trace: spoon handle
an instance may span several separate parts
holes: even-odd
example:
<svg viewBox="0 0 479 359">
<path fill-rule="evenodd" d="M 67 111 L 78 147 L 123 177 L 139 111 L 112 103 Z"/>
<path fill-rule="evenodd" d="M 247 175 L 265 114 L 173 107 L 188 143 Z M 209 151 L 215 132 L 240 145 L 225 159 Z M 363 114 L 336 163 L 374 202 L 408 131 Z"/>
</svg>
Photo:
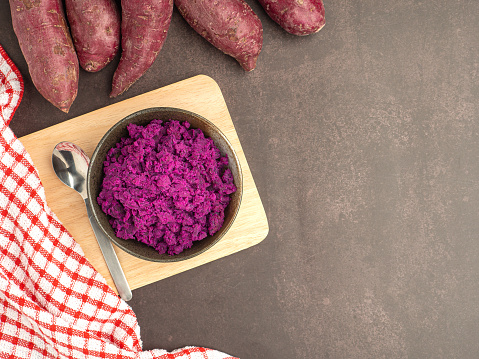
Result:
<svg viewBox="0 0 479 359">
<path fill-rule="evenodd" d="M 100 228 L 95 219 L 92 213 L 89 200 L 88 198 L 84 199 L 87 209 L 88 217 L 102 253 L 110 273 L 120 296 L 123 300 L 128 301 L 132 299 L 132 294 L 125 276 L 111 242 L 109 239 Z"/>
</svg>

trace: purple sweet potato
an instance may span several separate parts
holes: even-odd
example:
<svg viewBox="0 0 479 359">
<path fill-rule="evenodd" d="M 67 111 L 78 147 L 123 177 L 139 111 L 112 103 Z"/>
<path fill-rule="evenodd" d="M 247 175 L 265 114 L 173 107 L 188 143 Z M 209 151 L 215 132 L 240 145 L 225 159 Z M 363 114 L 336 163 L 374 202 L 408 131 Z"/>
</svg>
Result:
<svg viewBox="0 0 479 359">
<path fill-rule="evenodd" d="M 191 27 L 198 33 L 218 49 L 231 56 L 237 60 L 244 70 L 249 71 L 253 70 L 256 66 L 257 59 L 261 51 L 263 43 L 263 28 L 260 20 L 252 10 L 249 5 L 242 0 L 198 0 L 194 1 L 190 0 L 175 0 L 175 3 L 180 13 Z"/>
<path fill-rule="evenodd" d="M 32 80 L 37 89 L 47 100 L 60 109 L 67 113 L 77 94 L 78 89 L 79 65 L 77 57 L 64 16 L 61 0 L 9 0 L 10 4 L 13 27 L 29 69 Z"/>
<path fill-rule="evenodd" d="M 322 0 L 258 0 L 265 10 L 267 14 L 285 30 L 292 34 L 301 36 L 311 34 L 319 31 L 325 24 L 325 10 Z"/>
<path fill-rule="evenodd" d="M 66 0 L 65 5 L 67 18 L 69 23 L 73 40 L 80 66 L 87 71 L 92 72 L 96 72 L 104 68 L 115 56 L 119 50 L 120 40 L 120 26 L 121 22 L 119 9 L 113 0 Z"/>
<path fill-rule="evenodd" d="M 173 0 L 121 0 L 122 13 L 121 28 L 121 37 L 122 55 L 118 66 L 114 74 L 112 88 L 110 97 L 115 97 L 121 94 L 125 91 L 146 72 L 155 60 L 165 41 L 170 24 L 173 8 Z"/>
</svg>

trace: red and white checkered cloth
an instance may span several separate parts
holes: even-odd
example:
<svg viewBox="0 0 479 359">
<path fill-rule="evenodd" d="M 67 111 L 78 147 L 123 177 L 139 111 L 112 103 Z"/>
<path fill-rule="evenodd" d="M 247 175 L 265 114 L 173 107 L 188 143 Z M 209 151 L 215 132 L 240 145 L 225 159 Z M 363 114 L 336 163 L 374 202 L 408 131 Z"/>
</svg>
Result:
<svg viewBox="0 0 479 359">
<path fill-rule="evenodd" d="M 44 190 L 30 156 L 8 126 L 11 119 L 23 96 L 23 81 L 19 72 L 0 45 L 0 358 L 12 357 L 25 358 L 99 358 L 224 359 L 233 357 L 217 351 L 200 347 L 188 347 L 169 353 L 164 350 L 142 351 L 139 326 L 131 308 L 113 292 L 104 279 L 85 258 L 81 249 L 47 205 Z"/>
</svg>

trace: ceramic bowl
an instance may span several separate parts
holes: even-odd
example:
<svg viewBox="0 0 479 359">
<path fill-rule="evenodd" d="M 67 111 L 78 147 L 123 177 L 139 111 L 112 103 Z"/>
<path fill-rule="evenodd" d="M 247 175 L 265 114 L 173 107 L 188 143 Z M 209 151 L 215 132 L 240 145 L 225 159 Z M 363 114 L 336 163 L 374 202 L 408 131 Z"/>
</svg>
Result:
<svg viewBox="0 0 479 359">
<path fill-rule="evenodd" d="M 149 108 L 133 113 L 119 121 L 107 131 L 98 144 L 92 156 L 87 176 L 87 188 L 93 214 L 99 225 L 113 243 L 131 255 L 145 260 L 157 262 L 172 262 L 189 259 L 206 251 L 212 247 L 225 235 L 232 225 L 238 212 L 242 196 L 242 173 L 238 158 L 232 146 L 226 137 L 212 122 L 197 114 L 181 109 L 161 107 L 162 108 Z M 237 191 L 231 195 L 231 200 L 225 211 L 225 222 L 218 232 L 199 241 L 195 241 L 192 247 L 176 255 L 160 254 L 153 248 L 134 239 L 125 240 L 117 237 L 109 221 L 109 216 L 102 211 L 96 200 L 100 192 L 104 175 L 103 166 L 108 151 L 118 143 L 122 137 L 128 137 L 127 126 L 132 123 L 144 126 L 154 119 L 159 119 L 165 121 L 173 120 L 186 121 L 190 123 L 190 128 L 198 128 L 202 130 L 206 137 L 210 137 L 223 155 L 228 155 L 229 165 L 233 175 Z"/>
</svg>

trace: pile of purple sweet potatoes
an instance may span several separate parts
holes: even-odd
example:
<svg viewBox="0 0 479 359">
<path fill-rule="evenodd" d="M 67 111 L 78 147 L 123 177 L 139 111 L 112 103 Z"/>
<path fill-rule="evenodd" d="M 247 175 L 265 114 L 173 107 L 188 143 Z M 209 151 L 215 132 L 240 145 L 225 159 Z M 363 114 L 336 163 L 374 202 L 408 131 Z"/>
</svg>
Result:
<svg viewBox="0 0 479 359">
<path fill-rule="evenodd" d="M 90 72 L 100 71 L 113 59 L 121 47 L 121 58 L 113 77 L 110 97 L 118 96 L 124 92 L 145 73 L 155 60 L 165 41 L 170 24 L 174 4 L 190 26 L 215 47 L 236 59 L 245 71 L 250 71 L 254 69 L 263 44 L 263 28 L 260 20 L 247 3 L 241 0 L 121 0 L 121 10 L 114 0 L 9 0 L 14 30 L 27 63 L 33 83 L 41 94 L 55 106 L 65 112 L 69 110 L 78 92 L 79 66 Z M 258 0 L 268 15 L 284 29 L 293 35 L 307 35 L 319 31 L 325 24 L 323 0 Z"/>
</svg>

